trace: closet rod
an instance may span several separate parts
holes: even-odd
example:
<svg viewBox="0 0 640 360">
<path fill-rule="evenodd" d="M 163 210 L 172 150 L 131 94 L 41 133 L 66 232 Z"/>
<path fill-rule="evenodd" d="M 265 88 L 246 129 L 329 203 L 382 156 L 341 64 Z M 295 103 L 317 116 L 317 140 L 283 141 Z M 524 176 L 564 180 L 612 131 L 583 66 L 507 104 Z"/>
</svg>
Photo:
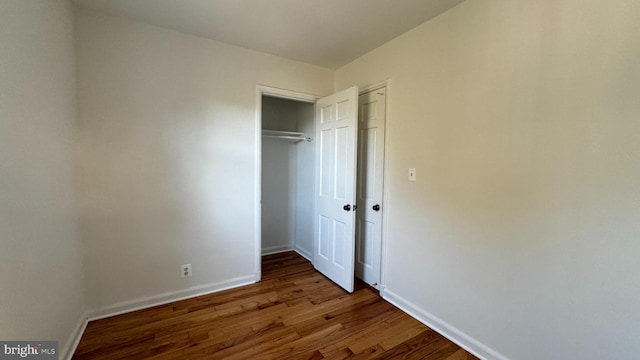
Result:
<svg viewBox="0 0 640 360">
<path fill-rule="evenodd" d="M 273 130 L 262 130 L 262 136 L 266 138 L 271 138 L 275 139 L 288 140 L 296 142 L 302 141 L 306 141 L 310 142 L 312 140 L 311 137 L 306 137 L 304 133 Z"/>
</svg>

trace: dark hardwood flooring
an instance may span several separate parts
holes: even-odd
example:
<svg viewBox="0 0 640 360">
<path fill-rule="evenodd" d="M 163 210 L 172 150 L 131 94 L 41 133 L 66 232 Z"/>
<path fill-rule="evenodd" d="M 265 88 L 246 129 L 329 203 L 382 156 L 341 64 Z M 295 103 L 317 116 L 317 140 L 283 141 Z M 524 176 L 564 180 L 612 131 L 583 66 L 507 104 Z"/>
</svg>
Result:
<svg viewBox="0 0 640 360">
<path fill-rule="evenodd" d="M 288 252 L 263 257 L 263 279 L 260 283 L 90 322 L 73 357 L 77 360 L 86 359 L 297 359 L 415 359 L 454 360 L 477 359 L 469 353 L 380 298 L 375 290 L 360 283 L 353 294 L 349 294 L 314 270 L 309 262 L 294 252 Z"/>
</svg>

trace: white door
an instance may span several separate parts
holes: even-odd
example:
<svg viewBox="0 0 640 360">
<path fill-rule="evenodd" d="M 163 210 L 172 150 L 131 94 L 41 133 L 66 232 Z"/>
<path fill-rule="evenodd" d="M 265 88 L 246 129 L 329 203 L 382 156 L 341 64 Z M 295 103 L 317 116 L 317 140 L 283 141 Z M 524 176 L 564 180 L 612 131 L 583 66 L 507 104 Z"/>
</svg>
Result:
<svg viewBox="0 0 640 360">
<path fill-rule="evenodd" d="M 314 267 L 319 271 L 349 292 L 354 291 L 355 244 L 355 209 L 357 120 L 358 104 L 358 87 L 348 89 L 318 100 L 316 104 L 316 163 L 317 171 L 316 182 L 314 252 Z"/>
<path fill-rule="evenodd" d="M 380 282 L 381 262 L 383 176 L 384 154 L 384 137 L 386 106 L 386 87 L 359 95 L 359 111 L 358 162 L 357 210 L 356 241 L 356 276 L 377 289 Z"/>
</svg>

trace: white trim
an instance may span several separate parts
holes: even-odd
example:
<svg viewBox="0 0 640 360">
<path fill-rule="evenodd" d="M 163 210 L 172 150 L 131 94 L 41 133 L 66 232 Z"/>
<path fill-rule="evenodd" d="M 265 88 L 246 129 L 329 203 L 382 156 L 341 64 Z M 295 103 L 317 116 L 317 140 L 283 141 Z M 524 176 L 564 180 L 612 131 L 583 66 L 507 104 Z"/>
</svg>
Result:
<svg viewBox="0 0 640 360">
<path fill-rule="evenodd" d="M 376 83 L 368 85 L 364 87 L 361 87 L 359 91 L 359 95 L 360 95 L 376 90 L 386 87 L 388 87 L 388 85 L 391 79 L 386 79 L 386 80 Z"/>
<path fill-rule="evenodd" d="M 380 279 L 379 286 L 380 291 L 384 290 L 386 283 L 386 272 L 389 246 L 387 239 L 389 239 L 388 228 L 389 210 L 391 189 L 390 185 L 391 181 L 390 163 L 391 127 L 392 118 L 391 114 L 392 104 L 391 100 L 393 91 L 393 80 L 390 78 L 382 82 L 371 87 L 372 91 L 377 86 L 381 84 L 386 88 L 386 94 L 385 98 L 386 102 L 384 152 L 383 179 L 383 192 L 382 227 L 382 239 Z"/>
<path fill-rule="evenodd" d="M 307 260 L 311 262 L 311 254 L 306 250 L 299 247 L 283 246 L 275 246 L 277 247 L 273 247 L 267 248 L 262 250 L 262 255 L 269 255 L 281 253 L 290 251 L 294 251 L 301 256 Z"/>
<path fill-rule="evenodd" d="M 298 246 L 297 245 L 294 249 L 297 253 L 309 261 L 312 262 L 312 253 Z"/>
<path fill-rule="evenodd" d="M 254 218 L 254 250 L 255 256 L 254 271 L 257 275 L 258 281 L 262 278 L 261 267 L 261 251 L 262 243 L 261 239 L 262 225 L 261 198 L 262 170 L 262 97 L 263 91 L 262 87 L 258 85 L 256 88 L 255 134 L 254 144 L 255 148 L 254 154 L 255 160 L 255 170 L 254 189 L 255 197 L 254 201 L 255 207 Z"/>
<path fill-rule="evenodd" d="M 80 318 L 69 337 L 65 346 L 61 354 L 61 358 L 64 359 L 71 360 L 80 341 L 88 323 L 87 315 L 85 312 Z"/>
<path fill-rule="evenodd" d="M 390 176 L 389 172 L 390 166 L 390 148 L 391 98 L 393 78 L 389 78 L 380 82 L 364 86 L 359 91 L 360 95 L 386 87 L 385 98 L 385 111 L 384 152 L 383 179 L 382 220 L 381 256 L 380 267 L 380 278 L 377 288 L 381 294 L 385 285 L 385 272 L 387 260 L 388 248 L 388 242 L 385 240 L 388 239 L 388 206 L 390 199 Z"/>
<path fill-rule="evenodd" d="M 255 167 L 254 191 L 255 195 L 254 203 L 255 205 L 254 218 L 254 246 L 255 260 L 254 267 L 257 279 L 256 281 L 260 281 L 261 277 L 261 264 L 262 248 L 261 233 L 262 229 L 261 218 L 261 201 L 262 155 L 262 96 L 264 95 L 286 99 L 311 103 L 315 103 L 320 97 L 316 95 L 261 85 L 256 85 L 254 146 Z"/>
<path fill-rule="evenodd" d="M 257 85 L 257 90 L 261 98 L 262 95 L 297 101 L 299 101 L 311 103 L 315 103 L 320 97 L 315 95 L 306 93 L 283 89 L 261 85 Z M 262 115 L 259 112 L 258 115 Z"/>
<path fill-rule="evenodd" d="M 89 321 L 101 319 L 148 308 L 173 302 L 222 291 L 225 290 L 255 283 L 258 281 L 257 274 L 240 277 L 217 283 L 208 284 L 192 287 L 187 289 L 169 292 L 147 297 L 121 302 L 89 312 L 87 316 Z"/>
<path fill-rule="evenodd" d="M 294 251 L 294 250 L 293 246 L 289 245 L 284 245 L 280 246 L 275 246 L 264 248 L 261 249 L 262 256 L 267 255 L 275 254 L 290 251 Z"/>
<path fill-rule="evenodd" d="M 387 288 L 383 288 L 380 293 L 383 298 L 417 320 L 421 322 L 433 330 L 455 343 L 459 346 L 481 359 L 488 360 L 509 360 L 508 358 L 487 346 L 439 318 L 389 290 Z"/>
</svg>

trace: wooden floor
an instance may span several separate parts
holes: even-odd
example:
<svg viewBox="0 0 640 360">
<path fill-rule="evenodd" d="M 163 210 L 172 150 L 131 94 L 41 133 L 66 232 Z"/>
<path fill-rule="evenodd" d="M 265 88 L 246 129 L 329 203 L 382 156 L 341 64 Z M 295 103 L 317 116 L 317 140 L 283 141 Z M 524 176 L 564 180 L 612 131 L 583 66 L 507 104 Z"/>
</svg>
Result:
<svg viewBox="0 0 640 360">
<path fill-rule="evenodd" d="M 288 252 L 263 257 L 263 280 L 258 284 L 176 302 L 105 319 L 90 322 L 72 359 L 253 359 L 410 359 L 459 360 L 476 358 L 380 298 L 375 290 L 360 283 L 353 294 L 348 294 L 314 270 L 309 262 L 294 252 Z"/>
</svg>

